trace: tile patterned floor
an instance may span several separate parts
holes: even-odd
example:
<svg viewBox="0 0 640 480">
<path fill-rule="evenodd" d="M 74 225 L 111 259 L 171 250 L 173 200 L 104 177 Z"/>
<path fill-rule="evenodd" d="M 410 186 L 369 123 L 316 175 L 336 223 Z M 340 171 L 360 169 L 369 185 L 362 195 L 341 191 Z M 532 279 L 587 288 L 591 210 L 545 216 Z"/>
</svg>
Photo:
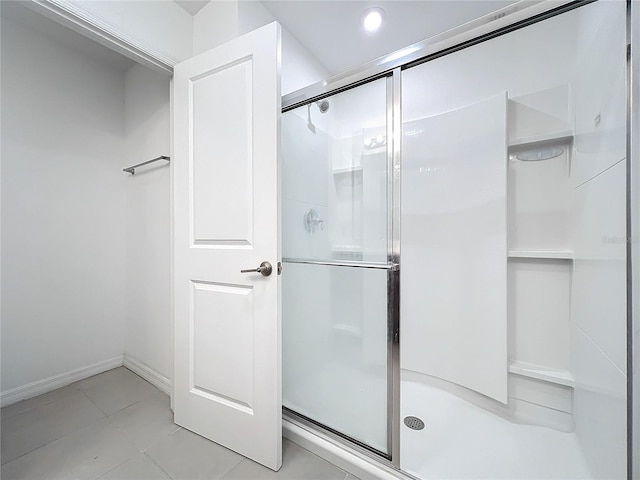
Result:
<svg viewBox="0 0 640 480">
<path fill-rule="evenodd" d="M 283 466 L 279 472 L 274 472 L 238 454 L 179 427 L 174 424 L 168 396 L 124 367 L 120 367 L 37 397 L 1 409 L 0 429 L 1 467 L 0 477 L 4 480 L 78 479 L 125 480 L 168 479 L 179 480 L 213 479 L 228 480 L 317 480 L 358 480 L 353 476 L 287 440 L 283 444 Z"/>
</svg>

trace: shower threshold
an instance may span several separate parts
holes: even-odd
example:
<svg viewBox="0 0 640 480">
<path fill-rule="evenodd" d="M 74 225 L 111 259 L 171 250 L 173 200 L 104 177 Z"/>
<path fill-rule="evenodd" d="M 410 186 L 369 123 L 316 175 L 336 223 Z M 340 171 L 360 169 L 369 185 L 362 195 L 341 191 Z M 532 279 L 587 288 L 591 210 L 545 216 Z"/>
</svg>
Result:
<svg viewBox="0 0 640 480">
<path fill-rule="evenodd" d="M 294 420 L 315 432 L 319 432 L 340 443 L 350 447 L 374 460 L 390 466 L 395 469 L 396 468 L 391 462 L 391 456 L 363 442 L 353 438 L 320 422 L 316 421 L 285 406 L 282 407 L 283 414 L 283 418 Z"/>
</svg>

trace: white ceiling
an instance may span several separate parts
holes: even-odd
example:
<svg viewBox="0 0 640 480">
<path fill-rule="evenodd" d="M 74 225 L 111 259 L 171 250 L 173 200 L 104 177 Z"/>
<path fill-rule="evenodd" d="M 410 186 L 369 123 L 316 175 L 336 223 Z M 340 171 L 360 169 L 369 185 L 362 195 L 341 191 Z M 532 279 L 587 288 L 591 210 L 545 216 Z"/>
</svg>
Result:
<svg viewBox="0 0 640 480">
<path fill-rule="evenodd" d="M 177 4 L 188 12 L 192 15 L 194 15 L 200 11 L 210 0 L 174 0 Z"/>
<path fill-rule="evenodd" d="M 309 50 L 331 74 L 339 74 L 380 57 L 512 4 L 515 0 L 368 0 L 263 0 L 263 4 L 282 25 Z M 380 7 L 385 13 L 383 24 L 379 32 L 373 35 L 363 30 L 361 21 L 364 11 L 373 6 Z"/>
<path fill-rule="evenodd" d="M 517 2 L 512 0 L 290 0 L 262 0 L 262 4 L 326 69 L 332 75 L 342 73 L 377 58 Z M 43 18 L 15 2 L 3 2 L 2 15 L 16 20 L 67 44 L 71 48 L 87 53 L 120 70 L 125 70 L 132 65 L 132 61 L 76 33 Z M 378 6 L 386 12 L 382 29 L 375 35 L 367 34 L 361 27 L 362 13 L 371 6 Z M 210 0 L 173 0 L 194 16 Z M 238 0 L 244 2 L 258 0 Z"/>
<path fill-rule="evenodd" d="M 326 68 L 330 75 L 339 74 L 410 45 L 517 2 L 516 0 L 311 0 L 261 0 L 264 7 Z M 374 35 L 368 34 L 362 29 L 362 14 L 369 8 L 374 6 L 381 8 L 385 11 L 384 23 L 380 31 Z M 173 0 L 194 16 L 210 0 Z M 258 0 L 238 0 L 244 2 Z"/>
</svg>

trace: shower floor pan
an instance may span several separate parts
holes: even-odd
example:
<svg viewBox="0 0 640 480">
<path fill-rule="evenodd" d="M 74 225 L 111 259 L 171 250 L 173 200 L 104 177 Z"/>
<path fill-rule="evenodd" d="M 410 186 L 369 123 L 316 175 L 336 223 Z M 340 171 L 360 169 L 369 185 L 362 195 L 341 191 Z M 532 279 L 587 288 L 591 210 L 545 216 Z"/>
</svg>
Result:
<svg viewBox="0 0 640 480">
<path fill-rule="evenodd" d="M 401 466 L 403 470 L 422 479 L 566 479 L 587 479 L 592 478 L 579 447 L 575 433 L 565 433 L 548 428 L 514 423 L 435 387 L 412 381 L 403 380 L 401 384 L 401 417 L 416 416 L 425 422 L 423 430 L 413 430 L 403 425 L 401 429 Z"/>
</svg>

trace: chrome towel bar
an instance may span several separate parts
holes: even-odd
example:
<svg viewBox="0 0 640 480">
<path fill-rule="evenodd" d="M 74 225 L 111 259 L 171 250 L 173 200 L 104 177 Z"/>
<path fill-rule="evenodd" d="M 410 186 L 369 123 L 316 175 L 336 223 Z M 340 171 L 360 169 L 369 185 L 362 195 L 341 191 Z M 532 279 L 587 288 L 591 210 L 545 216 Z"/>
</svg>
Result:
<svg viewBox="0 0 640 480">
<path fill-rule="evenodd" d="M 171 157 L 162 155 L 156 158 L 134 165 L 130 167 L 124 168 L 123 171 L 128 173 L 135 174 L 135 168 L 155 162 L 161 160 L 165 160 L 169 162 Z"/>
</svg>

